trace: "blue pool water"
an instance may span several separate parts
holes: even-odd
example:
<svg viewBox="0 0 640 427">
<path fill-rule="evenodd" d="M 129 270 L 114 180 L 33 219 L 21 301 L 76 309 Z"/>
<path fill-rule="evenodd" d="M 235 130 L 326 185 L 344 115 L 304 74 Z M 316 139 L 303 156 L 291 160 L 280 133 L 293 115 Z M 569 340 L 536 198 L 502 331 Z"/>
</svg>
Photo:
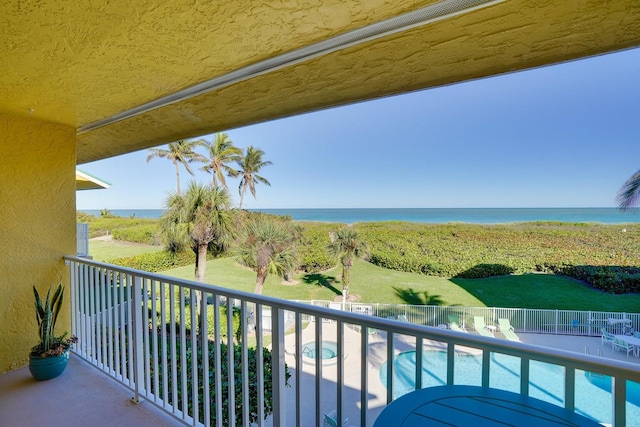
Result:
<svg viewBox="0 0 640 427">
<path fill-rule="evenodd" d="M 576 412 L 600 422 L 611 423 L 612 415 L 611 392 L 611 378 L 576 370 L 576 389 L 575 404 Z M 530 396 L 562 407 L 564 402 L 564 368 L 540 362 L 530 361 Z M 491 353 L 490 387 L 520 393 L 520 359 L 512 356 Z M 416 351 L 407 351 L 397 355 L 394 360 L 394 399 L 415 389 Z M 446 351 L 424 351 L 423 356 L 423 364 L 422 379 L 423 387 L 446 385 Z M 455 384 L 481 386 L 481 356 L 459 355 L 455 358 L 454 380 Z M 640 383 L 627 382 L 627 426 L 640 426 Z M 387 386 L 387 361 L 381 367 L 379 375 L 383 385 Z"/>
</svg>

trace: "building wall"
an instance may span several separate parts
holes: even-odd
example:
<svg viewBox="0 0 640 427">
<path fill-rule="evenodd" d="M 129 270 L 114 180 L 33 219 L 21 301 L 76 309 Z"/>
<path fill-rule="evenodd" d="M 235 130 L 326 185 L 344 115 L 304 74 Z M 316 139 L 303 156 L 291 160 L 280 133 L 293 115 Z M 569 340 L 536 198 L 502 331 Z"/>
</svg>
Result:
<svg viewBox="0 0 640 427">
<path fill-rule="evenodd" d="M 69 274 L 62 257 L 67 254 L 74 254 L 76 249 L 75 206 L 75 180 L 76 134 L 75 129 L 64 125 L 42 122 L 29 118 L 0 114 L 0 150 L 2 157 L 0 164 L 0 349 L 0 373 L 23 366 L 28 362 L 28 352 L 38 339 L 34 309 L 32 285 L 45 295 L 49 285 L 55 285 L 61 280 L 68 285 Z M 69 297 L 67 292 L 64 312 L 59 319 L 57 334 L 70 330 Z"/>
</svg>

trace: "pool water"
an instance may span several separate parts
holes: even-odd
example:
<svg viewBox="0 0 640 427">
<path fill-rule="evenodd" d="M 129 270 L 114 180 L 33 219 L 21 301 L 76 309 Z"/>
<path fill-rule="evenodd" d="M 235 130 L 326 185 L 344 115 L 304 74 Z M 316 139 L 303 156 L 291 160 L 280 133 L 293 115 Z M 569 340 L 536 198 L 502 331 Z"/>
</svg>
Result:
<svg viewBox="0 0 640 427">
<path fill-rule="evenodd" d="M 337 345 L 335 342 L 327 341 L 322 341 L 321 347 L 320 358 L 324 360 L 329 359 L 333 359 L 337 357 Z M 312 359 L 316 359 L 318 354 L 317 351 L 317 347 L 315 342 L 309 342 L 302 345 L 302 355 Z"/>
<path fill-rule="evenodd" d="M 612 423 L 611 377 L 576 370 L 575 412 L 600 422 Z M 530 361 L 529 396 L 561 406 L 564 404 L 564 367 L 540 362 Z M 520 359 L 512 356 L 492 353 L 490 369 L 490 387 L 518 393 L 520 389 Z M 394 398 L 397 398 L 415 389 L 416 351 L 406 351 L 395 356 L 394 363 Z M 446 351 L 424 351 L 423 356 L 422 387 L 446 385 Z M 467 355 L 457 355 L 455 359 L 454 378 L 455 385 L 481 385 L 482 367 L 481 356 Z M 640 426 L 640 384 L 628 381 L 627 386 L 627 426 Z M 381 367 L 379 374 L 382 385 L 387 386 L 387 361 Z"/>
</svg>

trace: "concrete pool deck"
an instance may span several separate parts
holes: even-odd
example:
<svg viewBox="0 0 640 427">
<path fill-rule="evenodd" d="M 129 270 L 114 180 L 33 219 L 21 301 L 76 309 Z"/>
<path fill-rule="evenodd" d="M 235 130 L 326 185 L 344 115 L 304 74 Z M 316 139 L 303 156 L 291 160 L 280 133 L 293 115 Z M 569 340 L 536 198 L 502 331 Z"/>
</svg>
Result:
<svg viewBox="0 0 640 427">
<path fill-rule="evenodd" d="M 361 354 L 360 347 L 361 337 L 360 332 L 345 326 L 344 330 L 345 366 L 343 380 L 343 415 L 350 419 L 346 426 L 360 425 L 361 380 Z M 590 355 L 629 362 L 638 364 L 640 369 L 640 359 L 620 351 L 613 351 L 611 344 L 601 345 L 601 338 L 580 336 L 519 333 L 520 340 L 525 343 L 583 354 L 588 351 Z M 386 405 L 387 390 L 380 380 L 379 373 L 381 367 L 387 359 L 386 337 L 384 333 L 369 334 L 369 341 L 367 361 L 367 425 L 371 425 Z M 316 394 L 315 375 L 315 360 L 304 358 L 301 371 L 301 392 L 305 396 L 301 403 L 303 425 L 313 425 Z M 322 414 L 337 409 L 337 367 L 334 363 L 322 363 L 322 375 L 324 379 L 320 386 L 320 401 Z M 292 374 L 290 381 L 291 387 L 287 389 L 287 402 L 294 402 L 297 391 L 295 387 L 298 372 L 296 368 L 294 335 L 287 335 L 285 339 L 286 361 Z M 337 332 L 336 323 L 322 323 L 322 341 L 337 341 Z M 396 336 L 394 342 L 396 353 L 415 349 L 415 343 L 405 337 Z M 311 322 L 302 332 L 302 344 L 315 340 L 315 323 Z M 425 349 L 441 350 L 445 349 L 444 343 L 424 340 Z M 290 407 L 287 413 L 287 420 L 295 420 L 295 408 Z M 457 351 L 465 351 L 465 347 L 457 347 Z M 496 333 L 496 337 L 501 337 L 501 333 Z"/>
</svg>

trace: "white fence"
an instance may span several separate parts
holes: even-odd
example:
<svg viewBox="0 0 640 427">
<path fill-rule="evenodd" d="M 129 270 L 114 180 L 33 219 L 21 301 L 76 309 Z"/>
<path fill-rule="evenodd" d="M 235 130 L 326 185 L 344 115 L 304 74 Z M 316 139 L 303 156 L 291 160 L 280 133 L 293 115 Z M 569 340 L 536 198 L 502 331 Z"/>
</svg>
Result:
<svg viewBox="0 0 640 427">
<path fill-rule="evenodd" d="M 73 352 L 133 391 L 136 400 L 145 400 L 170 414 L 185 425 L 202 426 L 323 426 L 325 414 L 335 411 L 335 419 L 349 418 L 349 425 L 370 426 L 384 407 L 400 394 L 432 385 L 423 373 L 430 355 L 442 355 L 446 360 L 443 384 L 471 383 L 484 387 L 494 386 L 498 356 L 516 360 L 515 381 L 508 390 L 537 398 L 541 377 L 537 372 L 538 365 L 553 366 L 560 372 L 551 378 L 558 383 L 557 391 L 544 390 L 553 397 L 552 403 L 577 412 L 586 398 L 589 406 L 595 397 L 581 395 L 576 386 L 578 378 L 597 376 L 610 393 L 605 400 L 606 414 L 599 421 L 622 427 L 640 419 L 640 408 L 629 390 L 640 382 L 640 371 L 635 364 L 403 322 L 372 316 L 380 307 L 351 308 L 361 314 L 260 296 L 115 266 L 69 255 L 66 260 L 70 267 L 72 332 L 80 339 Z M 409 350 L 415 351 L 415 362 L 407 375 L 411 385 L 400 384 L 394 361 Z M 472 378 L 459 373 L 460 351 L 478 354 L 477 375 Z M 319 357 L 309 358 L 310 350 L 324 349 L 327 341 L 333 341 L 332 365 Z M 441 313 L 430 312 L 424 315 L 434 324 L 442 322 Z M 518 314 L 511 320 L 519 325 Z M 401 315 L 412 316 L 411 309 Z"/>
<path fill-rule="evenodd" d="M 454 316 L 459 320 L 460 326 L 469 330 L 473 330 L 473 320 L 475 316 L 482 316 L 488 325 L 497 324 L 499 319 L 504 318 L 508 319 L 516 332 L 533 333 L 543 333 L 561 335 L 600 336 L 602 327 L 612 334 L 631 334 L 631 332 L 640 330 L 640 314 L 636 313 L 569 310 L 561 310 L 514 308 L 445 306 L 368 303 L 333 302 L 322 300 L 312 300 L 310 301 L 296 301 L 306 304 L 389 319 L 401 319 L 415 324 L 438 327 L 447 327 L 450 317 Z"/>
</svg>

